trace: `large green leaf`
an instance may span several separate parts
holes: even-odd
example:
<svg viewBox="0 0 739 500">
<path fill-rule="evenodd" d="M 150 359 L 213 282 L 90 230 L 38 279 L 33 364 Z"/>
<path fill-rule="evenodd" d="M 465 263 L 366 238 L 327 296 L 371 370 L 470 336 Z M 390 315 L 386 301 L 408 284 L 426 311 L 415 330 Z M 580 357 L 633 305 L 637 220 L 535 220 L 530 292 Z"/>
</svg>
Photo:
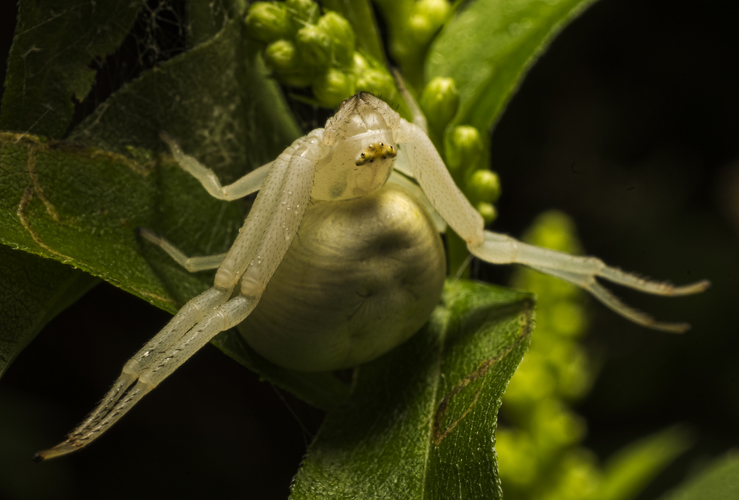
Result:
<svg viewBox="0 0 739 500">
<path fill-rule="evenodd" d="M 663 498 L 662 500 L 733 500 L 739 498 L 739 456 L 733 453 L 710 464 L 702 473 Z"/>
<path fill-rule="evenodd" d="M 292 498 L 297 500 L 331 498 L 354 499 L 417 499 L 436 498 L 493 499 L 502 497 L 494 448 L 494 434 L 502 393 L 526 350 L 533 321 L 533 300 L 531 295 L 471 282 L 451 281 L 446 284 L 442 306 L 438 307 L 425 327 L 408 342 L 385 356 L 356 370 L 352 394 L 347 401 L 328 415 L 293 485 Z"/>
<path fill-rule="evenodd" d="M 213 39 L 147 73 L 117 92 L 76 128 L 71 138 L 82 143 L 49 141 L 29 135 L 4 133 L 0 138 L 0 242 L 68 263 L 101 277 L 170 311 L 204 288 L 207 277 L 195 277 L 160 258 L 136 237 L 136 227 L 147 227 L 165 235 L 188 253 L 203 254 L 224 251 L 231 243 L 243 219 L 242 207 L 212 199 L 195 180 L 151 151 L 164 149 L 158 133 L 164 129 L 179 140 L 185 149 L 213 167 L 226 182 L 275 157 L 299 133 L 274 85 L 268 82 L 254 56 L 254 50 L 244 40 L 241 22 L 232 22 Z M 147 251 L 153 256 L 152 265 L 147 260 Z"/>
<path fill-rule="evenodd" d="M 8 72 L 0 117 L 0 129 L 22 131 L 60 137 L 68 127 L 74 112 L 74 100 L 81 102 L 92 86 L 96 73 L 89 65 L 94 60 L 100 60 L 118 47 L 133 23 L 143 1 L 121 2 L 106 0 L 96 5 L 86 1 L 70 0 L 52 4 L 23 0 L 19 4 L 19 12 L 16 35 L 8 62 Z M 55 315 L 72 303 L 97 282 L 93 277 L 57 263 L 4 248 L 0 273 L 3 298 L 1 307 L 2 329 L 0 336 L 0 377 L 16 356 Z"/>
<path fill-rule="evenodd" d="M 426 64 L 426 81 L 438 76 L 454 78 L 460 93 L 460 108 L 452 124 L 471 124 L 485 134 L 499 118 L 505 106 L 521 82 L 526 72 L 561 30 L 595 0 L 477 0 L 472 2 L 450 21 L 432 45 Z"/>
<path fill-rule="evenodd" d="M 300 133 L 275 86 L 265 77 L 254 47 L 244 41 L 242 24 L 237 19 L 211 40 L 151 71 L 119 90 L 73 131 L 70 142 L 49 141 L 29 134 L 0 133 L 0 242 L 25 251 L 59 260 L 106 280 L 172 313 L 190 298 L 210 286 L 212 273 L 189 274 L 157 249 L 139 239 L 135 229 L 143 226 L 164 235 L 189 254 L 202 255 L 226 251 L 243 221 L 245 207 L 212 199 L 195 180 L 178 168 L 169 157 L 152 152 L 165 149 L 157 134 L 164 129 L 181 141 L 185 149 L 215 169 L 226 183 L 273 158 Z M 320 406 L 328 408 L 340 400 L 345 389 L 327 374 L 301 377 L 268 364 L 227 332 L 217 343 L 240 362 L 247 360 L 265 377 Z M 25 344 L 15 341 L 8 357 L 15 357 Z"/>
<path fill-rule="evenodd" d="M 0 129 L 19 131 L 59 138 L 65 132 L 74 113 L 73 97 L 80 103 L 88 93 L 95 79 L 96 73 L 89 65 L 96 59 L 100 59 L 116 50 L 130 29 L 143 2 L 139 0 L 123 2 L 116 0 L 59 0 L 52 2 L 40 2 L 33 0 L 20 0 L 19 5 L 19 21 L 10 55 L 0 118 Z"/>
<path fill-rule="evenodd" d="M 150 151 L 165 151 L 165 145 L 158 135 L 164 130 L 177 140 L 188 154 L 194 155 L 204 164 L 214 169 L 224 183 L 232 182 L 250 170 L 271 161 L 301 134 L 275 83 L 268 79 L 263 64 L 257 55 L 259 47 L 244 36 L 244 23 L 235 18 L 214 38 L 148 72 L 115 93 L 72 131 L 68 139 L 109 151 L 136 157 L 137 147 Z M 207 196 L 200 187 L 201 195 Z"/>
<path fill-rule="evenodd" d="M 0 245 L 0 319 L 0 376 L 2 376 L 15 358 L 41 330 L 43 326 L 61 311 L 73 303 L 99 281 L 92 276 L 49 259 L 45 259 Z"/>
</svg>

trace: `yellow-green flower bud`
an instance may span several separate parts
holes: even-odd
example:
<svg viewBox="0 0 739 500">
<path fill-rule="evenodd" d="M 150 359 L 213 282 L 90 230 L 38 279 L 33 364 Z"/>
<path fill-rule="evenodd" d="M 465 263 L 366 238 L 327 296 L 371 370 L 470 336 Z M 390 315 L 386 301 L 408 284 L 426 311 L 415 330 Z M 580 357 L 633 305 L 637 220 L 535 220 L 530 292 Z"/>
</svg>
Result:
<svg viewBox="0 0 739 500">
<path fill-rule="evenodd" d="M 451 10 L 451 4 L 446 0 L 419 0 L 414 5 L 414 11 L 409 20 L 409 31 L 417 43 L 424 44 L 428 42 L 431 38 L 439 29 L 447 19 Z"/>
<path fill-rule="evenodd" d="M 542 214 L 537 218 L 529 231 L 528 239 L 533 244 L 572 254 L 583 253 L 576 236 L 576 229 L 574 223 L 570 217 L 563 213 L 555 210 L 551 210 Z"/>
<path fill-rule="evenodd" d="M 306 64 L 318 68 L 326 67 L 331 61 L 331 40 L 327 34 L 321 29 L 313 25 L 306 25 L 297 32 L 295 40 L 299 52 Z"/>
<path fill-rule="evenodd" d="M 335 12 L 328 12 L 318 20 L 317 26 L 328 35 L 332 42 L 334 54 L 336 61 L 340 64 L 348 66 L 352 62 L 355 45 L 355 35 L 349 22 L 339 14 Z"/>
<path fill-rule="evenodd" d="M 295 69 L 299 63 L 299 58 L 294 44 L 287 40 L 277 40 L 266 47 L 264 54 L 264 59 L 270 68 L 277 72 L 285 72 Z"/>
<path fill-rule="evenodd" d="M 497 174 L 489 170 L 481 170 L 474 171 L 466 185 L 465 193 L 474 201 L 487 202 L 496 202 L 500 194 L 500 182 Z"/>
<path fill-rule="evenodd" d="M 408 25 L 408 31 L 412 39 L 419 45 L 425 45 L 431 38 L 435 30 L 433 25 L 427 17 L 421 14 L 414 14 L 409 18 Z"/>
<path fill-rule="evenodd" d="M 285 4 L 289 16 L 296 31 L 307 24 L 315 24 L 319 17 L 320 13 L 320 8 L 318 4 L 311 0 L 286 0 Z"/>
<path fill-rule="evenodd" d="M 504 428 L 499 426 L 495 432 L 496 440 L 495 446 L 498 457 L 499 473 L 505 484 L 520 488 L 527 488 L 536 480 L 539 470 L 536 447 L 529 436 L 523 432 Z"/>
<path fill-rule="evenodd" d="M 446 154 L 448 167 L 452 170 L 467 169 L 474 166 L 484 147 L 480 134 L 476 128 L 471 126 L 456 126 L 451 134 L 448 141 Z"/>
<path fill-rule="evenodd" d="M 279 40 L 267 46 L 264 53 L 264 59 L 269 68 L 273 70 L 275 77 L 282 83 L 289 86 L 298 87 L 304 87 L 310 85 L 314 75 L 313 71 L 302 64 L 301 60 L 294 44 L 287 40 Z"/>
<path fill-rule="evenodd" d="M 388 102 L 392 102 L 396 100 L 397 96 L 397 92 L 393 78 L 387 73 L 381 70 L 375 69 L 366 69 L 357 74 L 357 79 L 356 90 L 368 92 Z"/>
<path fill-rule="evenodd" d="M 419 0 L 415 5 L 416 13 L 424 15 L 435 25 L 439 27 L 446 21 L 451 11 L 451 3 L 447 0 Z"/>
<path fill-rule="evenodd" d="M 422 92 L 420 103 L 423 110 L 431 126 L 438 131 L 442 131 L 453 118 L 457 111 L 459 103 L 459 92 L 452 78 L 436 77 L 429 82 Z"/>
<path fill-rule="evenodd" d="M 542 401 L 535 409 L 531 422 L 532 433 L 537 443 L 543 452 L 560 449 L 578 442 L 584 437 L 586 430 L 586 423 L 582 418 L 575 414 L 559 401 L 554 399 Z"/>
<path fill-rule="evenodd" d="M 497 217 L 497 212 L 495 208 L 491 203 L 485 202 L 480 202 L 475 205 L 476 210 L 481 214 L 485 223 L 488 224 L 492 223 Z"/>
<path fill-rule="evenodd" d="M 330 68 L 313 82 L 312 89 L 316 98 L 322 106 L 331 108 L 336 107 L 345 99 L 353 95 L 356 91 L 354 76 L 346 74 L 338 69 Z"/>
<path fill-rule="evenodd" d="M 264 2 L 256 2 L 250 6 L 248 13 L 245 20 L 249 36 L 264 43 L 269 43 L 282 38 L 287 38 L 291 37 L 293 30 L 290 19 L 284 4 Z"/>
<path fill-rule="evenodd" d="M 360 77 L 361 73 L 371 68 L 370 64 L 364 56 L 356 51 L 353 53 L 352 70 L 357 77 Z"/>
</svg>

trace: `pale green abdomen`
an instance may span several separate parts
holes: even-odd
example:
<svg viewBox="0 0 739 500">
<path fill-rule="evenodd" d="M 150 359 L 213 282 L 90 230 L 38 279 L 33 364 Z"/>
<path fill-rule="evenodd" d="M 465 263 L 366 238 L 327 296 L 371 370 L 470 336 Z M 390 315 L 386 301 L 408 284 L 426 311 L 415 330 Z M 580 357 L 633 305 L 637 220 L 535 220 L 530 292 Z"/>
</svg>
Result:
<svg viewBox="0 0 739 500">
<path fill-rule="evenodd" d="M 445 258 L 441 240 L 427 213 L 411 194 L 399 187 L 391 184 L 365 197 L 337 202 L 314 202 L 308 209 L 292 246 L 269 283 L 255 311 L 238 328 L 251 346 L 264 357 L 283 367 L 303 371 L 325 371 L 352 367 L 376 358 L 406 340 L 423 325 L 438 302 L 445 278 Z"/>
</svg>

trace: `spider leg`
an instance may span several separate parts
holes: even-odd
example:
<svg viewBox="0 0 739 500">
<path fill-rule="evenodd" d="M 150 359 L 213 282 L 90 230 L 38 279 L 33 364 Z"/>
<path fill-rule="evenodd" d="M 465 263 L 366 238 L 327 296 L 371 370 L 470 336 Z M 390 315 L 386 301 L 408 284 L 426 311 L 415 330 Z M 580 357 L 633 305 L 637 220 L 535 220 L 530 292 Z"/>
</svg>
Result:
<svg viewBox="0 0 739 500">
<path fill-rule="evenodd" d="M 483 219 L 457 187 L 432 143 L 421 129 L 401 119 L 395 139 L 404 145 L 415 176 L 431 203 L 457 234 L 465 240 L 471 253 L 482 260 L 496 264 L 523 264 L 543 273 L 558 277 L 586 289 L 609 308 L 634 322 L 653 329 L 677 333 L 686 331 L 690 326 L 684 323 L 662 323 L 624 304 L 596 281 L 598 277 L 647 293 L 669 296 L 687 295 L 702 292 L 711 285 L 707 280 L 679 287 L 666 283 L 647 280 L 606 265 L 599 259 L 592 257 L 580 257 L 526 244 L 508 236 L 485 231 Z"/>
<path fill-rule="evenodd" d="M 316 164 L 320 151 L 314 136 L 309 135 L 292 144 L 275 162 L 236 241 L 221 263 L 213 287 L 187 303 L 158 335 L 148 343 L 124 366 L 122 374 L 92 414 L 60 444 L 53 448 L 37 453 L 35 459 L 42 460 L 60 456 L 84 447 L 106 431 L 142 398 L 220 332 L 235 326 L 244 320 L 256 306 L 267 284 L 287 252 L 297 231 L 310 199 Z M 235 286 L 241 280 L 240 294 L 229 300 Z"/>
<path fill-rule="evenodd" d="M 271 167 L 274 162 L 268 163 L 254 170 L 228 186 L 222 186 L 216 174 L 193 157 L 184 153 L 175 139 L 165 132 L 161 132 L 160 137 L 169 147 L 173 156 L 180 166 L 198 180 L 212 197 L 229 201 L 241 198 L 259 190 Z"/>
<path fill-rule="evenodd" d="M 149 230 L 144 228 L 139 228 L 139 234 L 146 240 L 158 246 L 163 250 L 174 260 L 188 271 L 193 272 L 215 269 L 219 267 L 227 254 L 223 253 L 205 256 L 189 257 L 163 237 L 156 234 Z"/>
<path fill-rule="evenodd" d="M 525 265 L 543 273 L 554 276 L 584 288 L 602 303 L 616 312 L 637 323 L 653 329 L 674 333 L 682 333 L 689 329 L 689 325 L 685 323 L 665 323 L 655 321 L 651 316 L 638 311 L 623 303 L 609 291 L 596 281 L 598 277 L 647 293 L 666 296 L 678 296 L 699 293 L 709 288 L 709 282 L 705 280 L 685 286 L 675 286 L 669 283 L 647 280 L 630 273 L 608 266 L 598 258 L 574 256 L 557 251 L 526 244 L 508 236 L 485 231 L 483 244 L 476 248 L 470 248 L 472 253 L 485 261 L 502 264 L 509 263 L 517 263 Z"/>
<path fill-rule="evenodd" d="M 162 365 L 166 365 L 169 370 L 164 376 L 170 373 L 210 339 L 206 340 L 201 344 L 193 341 L 196 335 L 203 332 L 202 324 L 209 326 L 218 324 L 212 320 L 215 314 L 218 318 L 224 317 L 224 309 L 218 302 L 224 302 L 228 297 L 228 293 L 212 288 L 188 302 L 160 333 L 125 364 L 121 375 L 97 407 L 84 422 L 68 435 L 66 440 L 53 448 L 36 453 L 34 459 L 39 461 L 63 455 L 82 448 L 103 433 L 158 383 L 163 377 L 155 379 L 151 377 L 143 378 L 147 373 L 161 372 Z"/>
</svg>

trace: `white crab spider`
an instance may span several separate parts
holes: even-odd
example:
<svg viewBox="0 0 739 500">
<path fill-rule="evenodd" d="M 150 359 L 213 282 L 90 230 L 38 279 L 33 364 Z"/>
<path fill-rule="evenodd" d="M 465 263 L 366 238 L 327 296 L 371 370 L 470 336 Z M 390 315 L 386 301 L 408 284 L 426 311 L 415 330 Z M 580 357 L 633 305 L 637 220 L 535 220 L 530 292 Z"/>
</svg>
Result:
<svg viewBox="0 0 739 500">
<path fill-rule="evenodd" d="M 335 207 L 349 208 L 350 212 L 363 211 L 366 203 L 383 205 L 376 197 L 400 195 L 404 201 L 411 197 L 406 190 L 385 188 L 400 144 L 407 161 L 404 169 L 416 179 L 427 199 L 423 200 L 466 241 L 469 251 L 478 258 L 494 264 L 522 264 L 585 288 L 608 307 L 641 325 L 669 332 L 685 332 L 688 324 L 660 323 L 622 303 L 594 280 L 598 277 L 648 293 L 672 296 L 702 292 L 709 284 L 705 281 L 681 287 L 649 281 L 607 266 L 597 258 L 572 256 L 522 243 L 508 236 L 483 230 L 484 220 L 455 185 L 436 149 L 421 128 L 404 120 L 383 101 L 364 92 L 345 100 L 336 115 L 327 121 L 325 129 L 316 129 L 294 142 L 277 159 L 228 186 L 222 186 L 213 172 L 182 152 L 174 140 L 164 136 L 180 166 L 197 178 L 213 197 L 229 201 L 260 191 L 239 235 L 227 254 L 189 258 L 163 239 L 144 231 L 144 237 L 160 246 L 190 271 L 218 268 L 213 287 L 189 301 L 159 333 L 125 364 L 122 374 L 94 412 L 59 445 L 36 455 L 43 460 L 75 451 L 98 437 L 144 396 L 220 332 L 239 325 L 252 313 L 292 244 L 309 206 L 328 207 L 327 203 L 337 203 L 313 218 L 322 224 Z M 421 239 L 438 241 L 438 231 L 435 236 L 406 235 L 409 249 L 417 251 L 408 260 L 424 275 L 417 285 L 427 291 L 417 302 L 392 300 L 383 304 L 390 308 L 411 306 L 413 319 L 397 322 L 401 327 L 376 329 L 378 340 L 331 333 L 304 341 L 299 327 L 275 341 L 269 336 L 249 341 L 259 353 L 284 367 L 306 371 L 332 370 L 365 363 L 400 344 L 423 323 L 438 299 L 443 281 L 443 257 L 439 259 L 440 244 L 422 245 Z M 409 217 L 425 211 L 412 205 L 400 215 L 394 207 L 384 214 L 385 219 Z M 287 309 L 281 315 L 289 321 L 296 321 Z M 432 227 L 428 214 L 419 215 Z M 413 191 L 415 185 L 406 181 L 406 187 Z"/>
</svg>

